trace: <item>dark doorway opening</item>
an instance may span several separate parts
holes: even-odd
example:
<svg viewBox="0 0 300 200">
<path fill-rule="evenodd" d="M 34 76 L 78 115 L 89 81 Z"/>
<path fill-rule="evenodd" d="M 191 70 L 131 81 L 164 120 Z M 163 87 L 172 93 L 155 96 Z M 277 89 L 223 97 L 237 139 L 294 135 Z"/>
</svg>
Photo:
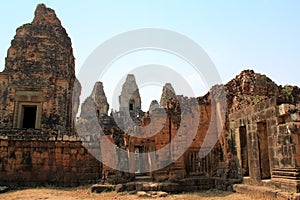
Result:
<svg viewBox="0 0 300 200">
<path fill-rule="evenodd" d="M 129 111 L 134 111 L 135 109 L 135 103 L 134 99 L 129 99 Z"/>
<path fill-rule="evenodd" d="M 133 103 L 129 103 L 129 110 L 132 111 L 133 111 Z"/>
<path fill-rule="evenodd" d="M 271 179 L 270 164 L 269 159 L 269 155 L 268 138 L 267 127 L 266 122 L 261 122 L 257 123 L 257 135 L 258 139 L 259 157 L 260 167 L 261 179 Z"/>
<path fill-rule="evenodd" d="M 249 171 L 248 154 L 247 136 L 246 126 L 243 126 L 239 128 L 240 143 L 241 155 L 241 162 L 242 176 L 246 177 L 249 176 Z"/>
<path fill-rule="evenodd" d="M 36 121 L 37 107 L 38 106 L 32 105 L 27 105 L 23 106 L 23 115 L 22 124 L 22 128 L 35 128 Z"/>
</svg>

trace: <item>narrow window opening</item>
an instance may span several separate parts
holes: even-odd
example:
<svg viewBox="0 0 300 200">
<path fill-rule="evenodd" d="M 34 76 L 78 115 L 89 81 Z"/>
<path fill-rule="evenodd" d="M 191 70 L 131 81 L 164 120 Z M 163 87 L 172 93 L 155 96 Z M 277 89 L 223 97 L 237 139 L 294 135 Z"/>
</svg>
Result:
<svg viewBox="0 0 300 200">
<path fill-rule="evenodd" d="M 224 162 L 224 156 L 223 151 L 221 147 L 219 147 L 218 150 L 220 162 Z"/>
</svg>

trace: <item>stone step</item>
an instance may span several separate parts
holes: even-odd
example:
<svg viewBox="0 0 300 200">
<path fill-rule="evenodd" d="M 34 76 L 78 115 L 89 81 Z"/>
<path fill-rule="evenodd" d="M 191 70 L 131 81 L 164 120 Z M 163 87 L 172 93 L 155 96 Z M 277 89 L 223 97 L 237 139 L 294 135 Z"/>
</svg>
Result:
<svg viewBox="0 0 300 200">
<path fill-rule="evenodd" d="M 152 177 L 150 176 L 143 176 L 137 175 L 139 176 L 135 176 L 135 180 L 138 181 L 143 182 L 141 181 L 148 182 L 152 181 Z"/>
<path fill-rule="evenodd" d="M 283 200 L 289 199 L 290 200 L 300 200 L 300 194 L 289 192 L 284 192 L 280 190 L 271 188 L 270 187 L 260 186 L 255 186 L 244 184 L 237 184 L 233 186 L 234 191 L 238 193 L 245 194 L 246 194 L 254 198 L 274 199 Z"/>
<path fill-rule="evenodd" d="M 272 173 L 272 178 L 281 178 L 285 179 L 300 180 L 300 169 L 296 168 L 277 169 L 275 168 Z"/>
</svg>

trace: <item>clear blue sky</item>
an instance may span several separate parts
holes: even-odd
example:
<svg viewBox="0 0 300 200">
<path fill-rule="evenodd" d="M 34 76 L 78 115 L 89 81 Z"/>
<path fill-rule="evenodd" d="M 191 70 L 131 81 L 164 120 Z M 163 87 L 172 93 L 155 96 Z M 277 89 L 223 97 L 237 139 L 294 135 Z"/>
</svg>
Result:
<svg viewBox="0 0 300 200">
<path fill-rule="evenodd" d="M 62 1 L 56 0 L 40 2 L 31 0 L 21 1 L 12 0 L 0 2 L 0 70 L 4 68 L 6 53 L 15 34 L 16 28 L 32 21 L 35 8 L 38 3 L 44 3 L 55 10 L 72 40 L 76 62 L 76 70 L 78 71 L 89 54 L 100 44 L 111 37 L 126 31 L 141 28 L 162 28 L 172 30 L 185 35 L 198 43 L 208 54 L 215 64 L 224 83 L 235 77 L 241 70 L 250 68 L 260 73 L 264 73 L 277 83 L 283 85 L 288 84 L 300 86 L 299 72 L 300 64 L 300 1 L 294 0 L 263 0 L 233 1 L 196 1 L 164 0 L 100 1 L 72 1 L 68 0 Z"/>
</svg>

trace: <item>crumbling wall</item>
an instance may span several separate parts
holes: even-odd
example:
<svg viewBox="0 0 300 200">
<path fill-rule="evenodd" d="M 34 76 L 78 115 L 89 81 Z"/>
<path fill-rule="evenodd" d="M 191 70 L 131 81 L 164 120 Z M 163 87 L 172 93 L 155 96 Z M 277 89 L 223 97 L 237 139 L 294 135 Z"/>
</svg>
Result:
<svg viewBox="0 0 300 200">
<path fill-rule="evenodd" d="M 0 185 L 7 185 L 11 187 L 24 186 L 65 186 L 63 187 L 78 186 L 84 184 L 94 183 L 101 179 L 102 164 L 95 158 L 83 147 L 81 142 L 78 138 L 74 137 L 55 138 L 35 140 L 33 139 L 26 139 L 27 135 L 34 134 L 27 131 L 21 137 L 17 138 L 13 136 L 9 137 L 5 136 L 1 136 L 0 143 L 0 149 L 1 153 L 0 158 Z"/>
<path fill-rule="evenodd" d="M 239 174 L 245 183 L 256 185 L 271 185 L 279 189 L 291 192 L 300 192 L 298 178 L 299 178 L 298 161 L 299 152 L 296 148 L 300 145 L 298 140 L 300 115 L 298 109 L 299 103 L 299 88 L 290 86 L 278 86 L 273 84 L 277 89 L 270 91 L 265 87 L 261 88 L 260 94 L 264 94 L 266 97 L 254 98 L 249 106 L 249 102 L 240 102 L 239 106 L 243 108 L 236 111 L 232 110 L 229 115 L 229 123 L 228 132 L 233 141 L 231 150 L 233 157 L 237 158 Z M 262 76 L 256 75 L 259 79 L 255 80 L 260 83 L 267 79 Z M 266 85 L 272 84 L 270 80 Z"/>
<path fill-rule="evenodd" d="M 256 105 L 232 114 L 229 116 L 230 122 L 230 128 L 232 131 L 232 136 L 234 140 L 234 149 L 236 149 L 236 155 L 239 161 L 239 165 L 240 175 L 242 175 L 242 160 L 244 160 L 242 156 L 248 156 L 248 163 L 245 164 L 249 166 L 248 173 L 254 180 L 269 179 L 271 178 L 271 168 L 273 168 L 275 163 L 278 162 L 277 157 L 273 155 L 278 145 L 275 138 L 277 134 L 277 130 L 276 127 L 277 123 L 276 112 L 276 97 L 271 99 L 260 103 Z M 247 145 L 247 151 L 248 155 L 242 155 L 242 148 L 241 127 L 246 127 L 246 133 L 245 137 Z M 267 157 L 262 157 L 264 152 L 268 152 Z M 262 148 L 264 144 L 268 146 L 268 149 Z M 263 134 L 267 133 L 267 139 Z M 269 154 L 272 159 L 269 161 Z M 264 125 L 266 129 L 262 130 Z M 269 168 L 266 170 L 269 172 L 266 172 L 265 168 Z M 266 131 L 265 133 L 260 131 Z"/>
<path fill-rule="evenodd" d="M 280 91 L 277 85 L 270 79 L 267 76 L 256 73 L 252 70 L 244 70 L 232 80 L 225 85 L 227 98 L 227 116 L 225 125 L 226 129 L 221 136 L 222 138 L 223 136 L 224 144 L 228 147 L 223 151 L 226 159 L 228 154 L 233 160 L 233 162 L 237 162 L 236 151 L 234 142 L 234 138 L 235 130 L 231 129 L 233 117 L 233 113 L 237 113 L 240 112 L 240 116 L 246 119 L 248 115 L 249 116 L 262 117 L 261 121 L 269 119 L 270 113 L 267 118 L 265 115 L 264 110 L 270 107 L 271 110 L 272 105 L 268 105 L 271 103 L 262 103 L 280 95 Z M 241 123 L 240 126 L 248 126 L 250 122 L 246 120 L 242 121 L 235 118 L 236 123 Z M 246 127 L 247 130 L 248 135 L 250 127 Z M 256 106 L 253 111 L 252 106 Z M 256 131 L 255 127 L 253 127 L 253 131 Z M 259 121 L 259 119 L 254 119 Z"/>
</svg>

